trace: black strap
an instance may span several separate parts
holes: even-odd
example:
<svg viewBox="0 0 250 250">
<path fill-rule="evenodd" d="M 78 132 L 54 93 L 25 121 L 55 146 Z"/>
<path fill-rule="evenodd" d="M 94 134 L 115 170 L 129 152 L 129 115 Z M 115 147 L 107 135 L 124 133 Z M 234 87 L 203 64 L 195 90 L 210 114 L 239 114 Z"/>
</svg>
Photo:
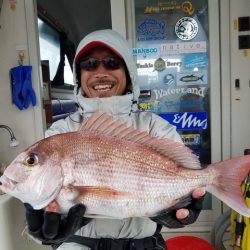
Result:
<svg viewBox="0 0 250 250">
<path fill-rule="evenodd" d="M 67 239 L 65 242 L 75 242 L 75 243 L 89 247 L 92 250 L 164 250 L 166 249 L 165 245 L 165 242 L 160 233 L 155 233 L 153 236 L 140 239 L 120 239 L 102 238 L 98 239 L 94 238 L 90 238 L 76 235 L 74 235 Z M 57 246 L 53 246 L 53 249 L 57 249 L 58 245 Z"/>
</svg>

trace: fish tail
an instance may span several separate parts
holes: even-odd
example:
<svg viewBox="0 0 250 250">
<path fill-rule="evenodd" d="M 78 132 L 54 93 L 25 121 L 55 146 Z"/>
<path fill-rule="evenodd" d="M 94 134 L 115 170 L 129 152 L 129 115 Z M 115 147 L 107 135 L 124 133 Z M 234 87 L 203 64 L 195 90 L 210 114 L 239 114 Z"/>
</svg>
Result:
<svg viewBox="0 0 250 250">
<path fill-rule="evenodd" d="M 232 159 L 213 164 L 207 167 L 212 168 L 216 167 L 216 171 L 218 171 L 217 177 L 214 180 L 212 185 L 208 189 L 208 191 L 221 200 L 230 207 L 242 215 L 250 217 L 250 209 L 247 207 L 244 196 L 241 190 L 241 185 L 246 178 L 250 170 L 250 155 L 245 155 L 247 156 L 243 156 L 232 158 Z"/>
</svg>

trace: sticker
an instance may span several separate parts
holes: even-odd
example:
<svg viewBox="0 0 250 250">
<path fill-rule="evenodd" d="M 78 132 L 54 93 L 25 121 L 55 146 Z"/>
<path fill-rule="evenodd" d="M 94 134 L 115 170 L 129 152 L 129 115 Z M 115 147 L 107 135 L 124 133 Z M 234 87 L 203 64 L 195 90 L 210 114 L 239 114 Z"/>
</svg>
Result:
<svg viewBox="0 0 250 250">
<path fill-rule="evenodd" d="M 180 59 L 167 59 L 166 61 L 165 59 L 166 67 L 175 67 L 180 68 L 182 65 L 182 63 Z"/>
<path fill-rule="evenodd" d="M 147 68 L 145 69 L 149 68 L 153 68 L 155 66 L 151 63 L 147 63 L 141 64 L 142 63 L 138 63 L 136 64 L 138 69 L 143 69 Z"/>
<path fill-rule="evenodd" d="M 138 35 L 137 39 L 138 41 L 142 41 L 159 40 L 166 39 L 165 31 L 165 27 L 166 25 L 164 21 L 150 18 L 146 18 L 138 25 L 137 30 L 137 35 Z"/>
<path fill-rule="evenodd" d="M 183 134 L 181 135 L 180 135 L 183 142 L 186 146 L 190 146 L 199 145 L 201 144 L 201 138 L 200 134 Z"/>
<path fill-rule="evenodd" d="M 206 87 L 194 87 L 186 88 L 182 87 L 184 88 L 180 88 L 162 89 L 153 89 L 153 92 L 155 96 L 155 99 L 159 99 L 166 96 L 174 95 L 193 94 L 199 96 L 204 97 L 205 93 Z"/>
<path fill-rule="evenodd" d="M 144 110 L 157 111 L 160 109 L 160 103 L 159 101 L 155 101 L 154 100 L 147 102 L 143 102 L 139 103 L 139 106 L 140 110 Z"/>
<path fill-rule="evenodd" d="M 207 84 L 207 74 L 204 70 L 204 72 L 198 72 L 192 71 L 194 72 L 186 73 L 177 73 L 177 84 L 178 86 L 182 85 L 186 85 L 203 84 Z"/>
<path fill-rule="evenodd" d="M 175 109 L 181 107 L 189 108 L 194 107 L 202 107 L 207 104 L 205 103 L 207 102 L 201 101 L 175 101 L 177 102 L 171 101 L 166 101 L 165 104 L 166 108 L 169 109 Z"/>
<path fill-rule="evenodd" d="M 177 130 L 203 130 L 207 129 L 207 112 L 203 111 L 199 112 L 181 112 L 165 113 L 159 114 L 160 116 L 176 127 Z"/>
<path fill-rule="evenodd" d="M 161 58 L 159 58 L 155 61 L 154 66 L 154 70 L 157 71 L 163 71 L 166 67 L 165 61 Z"/>
<path fill-rule="evenodd" d="M 142 90 L 141 89 L 139 98 L 150 98 L 151 96 L 151 90 Z"/>
<path fill-rule="evenodd" d="M 158 1 L 158 6 L 154 6 L 150 5 L 145 7 L 144 9 L 144 13 L 148 14 L 155 13 L 165 12 L 182 11 L 192 16 L 195 10 L 193 7 L 192 2 L 188 1 L 184 1 L 181 5 L 176 2 L 178 1 L 170 1 L 162 2 Z"/>
<path fill-rule="evenodd" d="M 188 53 L 203 53 L 207 51 L 207 49 L 206 42 L 204 41 L 200 42 L 189 42 L 175 43 L 161 44 L 160 49 L 161 56 L 162 55 L 166 54 L 167 55 L 171 54 Z"/>
<path fill-rule="evenodd" d="M 163 83 L 168 86 L 169 86 L 175 83 L 175 76 L 172 74 L 168 74 L 164 76 L 163 79 Z"/>
<path fill-rule="evenodd" d="M 207 54 L 189 54 L 184 56 L 183 61 L 184 65 L 183 65 L 185 69 L 203 68 L 206 68 L 208 63 L 208 58 Z"/>
<path fill-rule="evenodd" d="M 175 28 L 175 32 L 179 39 L 180 38 L 182 40 L 187 41 L 192 39 L 197 35 L 198 31 L 198 25 L 195 19 L 194 19 L 190 17 L 183 17 L 176 23 Z"/>
<path fill-rule="evenodd" d="M 135 55 L 142 55 L 145 59 L 147 56 L 147 54 L 152 54 L 157 53 L 158 49 L 157 51 L 157 48 L 134 48 L 132 49 L 132 53 L 133 57 Z"/>
</svg>

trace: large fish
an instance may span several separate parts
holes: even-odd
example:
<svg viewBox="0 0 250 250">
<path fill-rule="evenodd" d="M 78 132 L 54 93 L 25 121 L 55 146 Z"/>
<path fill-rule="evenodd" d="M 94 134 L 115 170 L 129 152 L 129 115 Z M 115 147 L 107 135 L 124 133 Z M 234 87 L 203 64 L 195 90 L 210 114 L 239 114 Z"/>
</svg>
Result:
<svg viewBox="0 0 250 250">
<path fill-rule="evenodd" d="M 240 187 L 241 183 L 250 170 L 250 156 L 244 156 L 210 165 L 201 170 L 198 158 L 190 149 L 179 143 L 166 139 L 154 138 L 146 132 L 139 131 L 105 114 L 94 114 L 93 116 L 85 120 L 78 131 L 55 135 L 37 142 L 19 155 L 14 160 L 7 168 L 0 180 L 2 191 L 30 204 L 36 209 L 43 208 L 55 200 L 59 203 L 61 213 L 66 213 L 70 207 L 77 203 L 83 203 L 87 206 L 86 215 L 90 217 L 97 216 L 101 217 L 124 218 L 130 217 L 155 216 L 161 211 L 180 203 L 186 197 L 197 187 L 203 187 L 242 215 L 250 217 L 250 212 L 245 203 Z"/>
</svg>

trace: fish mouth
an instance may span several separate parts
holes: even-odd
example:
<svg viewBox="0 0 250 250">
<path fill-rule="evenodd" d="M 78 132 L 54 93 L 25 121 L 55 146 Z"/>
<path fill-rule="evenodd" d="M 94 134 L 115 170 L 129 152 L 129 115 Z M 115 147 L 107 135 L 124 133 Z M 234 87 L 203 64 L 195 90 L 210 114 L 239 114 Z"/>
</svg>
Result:
<svg viewBox="0 0 250 250">
<path fill-rule="evenodd" d="M 19 183 L 15 181 L 16 180 L 11 179 L 4 175 L 3 174 L 0 178 L 0 187 L 3 191 L 6 190 L 14 190 L 16 186 Z"/>
</svg>

